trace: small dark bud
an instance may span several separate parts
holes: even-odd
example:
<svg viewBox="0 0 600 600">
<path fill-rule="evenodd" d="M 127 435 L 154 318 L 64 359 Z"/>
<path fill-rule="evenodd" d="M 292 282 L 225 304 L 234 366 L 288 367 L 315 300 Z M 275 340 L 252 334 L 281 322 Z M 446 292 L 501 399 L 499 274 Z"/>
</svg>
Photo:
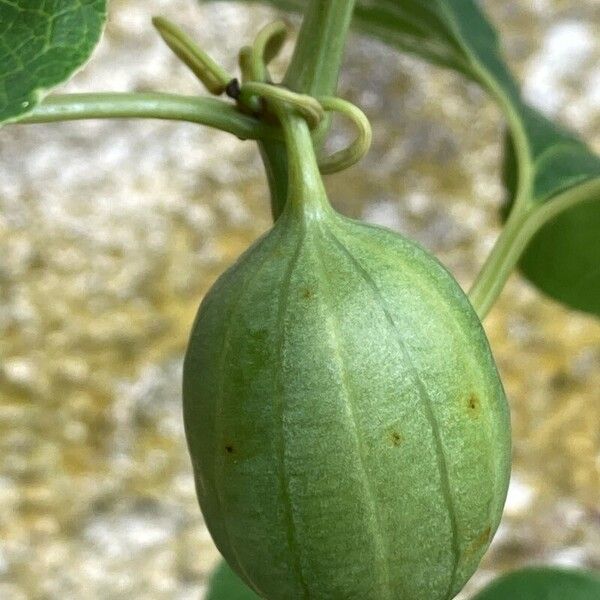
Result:
<svg viewBox="0 0 600 600">
<path fill-rule="evenodd" d="M 241 91 L 240 85 L 237 78 L 233 78 L 228 84 L 225 89 L 226 94 L 233 99 L 236 100 L 239 98 Z"/>
</svg>

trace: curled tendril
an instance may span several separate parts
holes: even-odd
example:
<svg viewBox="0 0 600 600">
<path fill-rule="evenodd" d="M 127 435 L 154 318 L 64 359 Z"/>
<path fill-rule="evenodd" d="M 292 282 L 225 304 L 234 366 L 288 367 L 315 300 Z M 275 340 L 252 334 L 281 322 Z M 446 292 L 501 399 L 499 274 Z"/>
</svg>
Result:
<svg viewBox="0 0 600 600">
<path fill-rule="evenodd" d="M 278 55 L 285 41 L 288 31 L 288 27 L 284 21 L 278 20 L 268 24 L 259 31 L 252 46 L 251 57 L 251 65 L 252 79 L 256 81 L 270 81 L 270 76 L 267 69 L 268 64 Z"/>
<path fill-rule="evenodd" d="M 311 130 L 318 136 L 322 135 L 327 125 L 326 112 L 336 112 L 350 119 L 357 129 L 357 136 L 349 146 L 330 155 L 319 159 L 319 168 L 322 173 L 329 174 L 344 170 L 359 161 L 366 153 L 370 146 L 372 138 L 372 131 L 366 115 L 356 106 L 349 102 L 339 98 L 327 96 L 318 98 L 293 92 L 283 87 L 265 83 L 252 81 L 242 84 L 238 101 L 247 104 L 260 97 L 267 102 L 272 101 L 285 103 L 292 107 L 305 118 Z"/>
<path fill-rule="evenodd" d="M 238 56 L 238 64 L 240 69 L 242 82 L 247 82 L 251 81 L 255 79 L 254 74 L 253 54 L 253 50 L 251 46 L 243 46 L 240 50 Z"/>
<path fill-rule="evenodd" d="M 372 137 L 371 127 L 365 114 L 356 106 L 342 99 L 330 96 L 317 98 L 294 92 L 282 86 L 271 83 L 267 65 L 279 53 L 287 34 L 287 24 L 282 21 L 275 21 L 260 29 L 252 46 L 244 46 L 239 52 L 239 63 L 242 74 L 242 84 L 215 61 L 175 24 L 161 17 L 154 17 L 153 23 L 163 39 L 174 53 L 185 63 L 212 94 L 219 95 L 225 93 L 236 101 L 241 111 L 257 116 L 268 114 L 268 103 L 286 103 L 305 118 L 316 139 L 322 138 L 326 133 L 329 125 L 328 112 L 336 112 L 350 119 L 359 133 L 349 146 L 319 159 L 320 172 L 327 174 L 343 170 L 359 161 L 368 151 Z"/>
<path fill-rule="evenodd" d="M 368 151 L 370 147 L 372 139 L 372 130 L 368 119 L 364 113 L 356 106 L 349 102 L 337 97 L 320 97 L 318 100 L 325 111 L 332 112 L 336 112 L 348 118 L 352 121 L 358 132 L 357 136 L 349 146 L 326 157 L 319 157 L 319 169 L 324 174 L 329 174 L 343 170 L 351 166 L 360 160 Z"/>
<path fill-rule="evenodd" d="M 241 90 L 239 101 L 245 104 L 249 102 L 252 97 L 258 97 L 268 101 L 282 102 L 292 107 L 305 118 L 310 128 L 313 129 L 319 125 L 325 115 L 325 111 L 319 102 L 311 96 L 297 93 L 283 87 L 262 82 L 251 81 L 243 84 Z"/>
</svg>

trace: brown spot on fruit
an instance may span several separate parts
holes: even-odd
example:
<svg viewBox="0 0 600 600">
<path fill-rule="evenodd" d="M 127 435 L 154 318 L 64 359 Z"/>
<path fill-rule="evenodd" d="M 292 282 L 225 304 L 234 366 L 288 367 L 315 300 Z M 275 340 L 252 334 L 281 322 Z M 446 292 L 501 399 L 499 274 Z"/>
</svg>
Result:
<svg viewBox="0 0 600 600">
<path fill-rule="evenodd" d="M 394 430 L 391 430 L 389 434 L 389 439 L 392 446 L 397 447 L 401 444 L 402 440 L 402 438 L 401 434 Z"/>
<path fill-rule="evenodd" d="M 479 412 L 480 406 L 480 401 L 478 397 L 475 393 L 471 393 L 467 400 L 467 407 L 469 411 L 472 416 L 476 416 Z"/>
<path fill-rule="evenodd" d="M 464 555 L 466 558 L 476 553 L 482 549 L 488 543 L 490 536 L 492 527 L 488 526 L 474 539 L 470 543 L 465 550 Z"/>
<path fill-rule="evenodd" d="M 312 289 L 308 288 L 305 288 L 302 293 L 302 297 L 307 300 L 311 299 L 314 297 L 314 293 Z"/>
<path fill-rule="evenodd" d="M 232 445 L 229 445 L 225 446 L 225 449 L 228 454 L 232 454 L 234 451 L 234 447 Z"/>
</svg>

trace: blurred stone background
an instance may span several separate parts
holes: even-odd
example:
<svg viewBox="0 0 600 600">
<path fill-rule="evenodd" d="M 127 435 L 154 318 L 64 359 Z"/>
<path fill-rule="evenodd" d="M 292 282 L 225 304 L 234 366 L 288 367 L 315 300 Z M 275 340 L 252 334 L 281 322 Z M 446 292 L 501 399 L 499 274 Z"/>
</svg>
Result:
<svg viewBox="0 0 600 600">
<path fill-rule="evenodd" d="M 218 558 L 197 507 L 182 426 L 180 388 L 182 356 L 194 314 L 204 291 L 250 242 L 269 226 L 267 194 L 261 165 L 254 144 L 194 125 L 149 121 L 94 122 L 5 127 L 0 135 L 0 599 L 200 599 L 209 573 Z M 326 180 L 333 202 L 343 213 L 382 224 L 415 238 L 437 255 L 467 287 L 499 232 L 498 209 L 504 197 L 498 174 L 502 125 L 497 108 L 478 89 L 454 75 L 355 35 L 350 42 L 339 94 L 362 106 L 374 124 L 374 147 L 360 165 Z M 536 561 L 600 568 L 600 322 L 542 298 L 516 274 L 485 324 L 513 407 L 514 473 L 504 521 L 485 560 L 463 597 L 500 571 Z M 574 129 L 600 152 L 600 3 L 560 0 L 484 2 L 503 35 L 507 58 L 523 82 L 529 101 Z M 217 59 L 234 69 L 236 52 L 274 12 L 222 2 L 200 7 L 192 0 L 112 0 L 107 33 L 89 65 L 62 89 L 72 91 L 163 90 L 202 94 L 190 73 L 177 62 L 150 27 L 150 16 L 159 12 L 185 25 Z M 343 144 L 348 132 L 333 134 L 333 144 Z"/>
</svg>

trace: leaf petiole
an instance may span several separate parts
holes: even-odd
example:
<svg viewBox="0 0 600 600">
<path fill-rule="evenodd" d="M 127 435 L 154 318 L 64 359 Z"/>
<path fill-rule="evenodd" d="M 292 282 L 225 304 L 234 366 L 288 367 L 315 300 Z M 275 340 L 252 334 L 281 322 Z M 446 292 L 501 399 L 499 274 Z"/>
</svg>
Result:
<svg viewBox="0 0 600 600">
<path fill-rule="evenodd" d="M 32 124 L 56 122 L 72 120 L 112 118 L 146 118 L 185 121 L 205 125 L 231 133 L 241 139 L 282 139 L 281 131 L 277 128 L 264 123 L 253 117 L 242 113 L 234 106 L 213 98 L 186 96 L 157 92 L 153 93 L 90 93 L 57 95 L 49 96 L 31 112 L 16 122 Z"/>
<path fill-rule="evenodd" d="M 528 244 L 541 227 L 562 212 L 582 202 L 598 200 L 600 196 L 600 178 L 596 178 L 567 191 L 544 203 L 538 204 L 531 201 L 520 203 L 520 210 L 513 210 L 505 224 L 504 228 L 469 292 L 469 298 L 481 321 L 489 312 Z"/>
</svg>

